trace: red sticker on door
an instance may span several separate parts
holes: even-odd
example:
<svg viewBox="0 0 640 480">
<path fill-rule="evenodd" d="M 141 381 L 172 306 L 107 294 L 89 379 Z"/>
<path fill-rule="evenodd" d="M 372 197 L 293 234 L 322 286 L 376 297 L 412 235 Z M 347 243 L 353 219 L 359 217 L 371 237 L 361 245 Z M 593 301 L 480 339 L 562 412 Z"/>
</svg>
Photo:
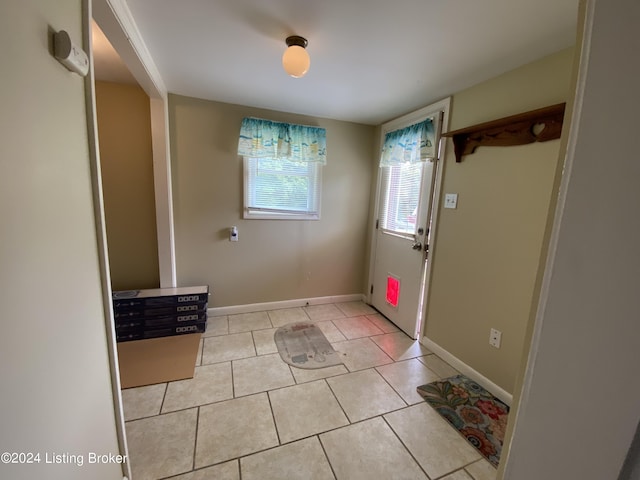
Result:
<svg viewBox="0 0 640 480">
<path fill-rule="evenodd" d="M 387 278 L 386 299 L 387 303 L 394 307 L 397 307 L 400 291 L 400 280 L 397 278 L 390 275 Z"/>
</svg>

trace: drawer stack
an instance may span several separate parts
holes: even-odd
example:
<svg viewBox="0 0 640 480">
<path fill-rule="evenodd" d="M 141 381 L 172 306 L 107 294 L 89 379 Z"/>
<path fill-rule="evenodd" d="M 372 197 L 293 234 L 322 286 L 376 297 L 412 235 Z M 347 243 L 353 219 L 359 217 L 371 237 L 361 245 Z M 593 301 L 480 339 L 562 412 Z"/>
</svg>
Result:
<svg viewBox="0 0 640 480">
<path fill-rule="evenodd" d="M 121 291 L 113 292 L 113 303 L 116 332 L 116 338 L 118 342 L 161 337 L 190 333 L 205 332 L 207 317 L 207 308 L 209 292 L 208 286 L 194 287 L 169 288 L 157 289 Z"/>
</svg>

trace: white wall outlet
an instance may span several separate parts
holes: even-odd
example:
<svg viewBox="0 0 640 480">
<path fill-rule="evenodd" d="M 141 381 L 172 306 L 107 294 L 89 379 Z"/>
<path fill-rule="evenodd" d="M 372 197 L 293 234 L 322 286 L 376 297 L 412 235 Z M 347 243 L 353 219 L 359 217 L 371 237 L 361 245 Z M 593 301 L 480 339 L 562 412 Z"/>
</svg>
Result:
<svg viewBox="0 0 640 480">
<path fill-rule="evenodd" d="M 490 331 L 489 344 L 492 346 L 496 348 L 500 348 L 502 332 L 496 329 L 492 328 Z"/>
<path fill-rule="evenodd" d="M 446 194 L 445 195 L 444 208 L 452 209 L 456 209 L 457 208 L 457 204 L 458 194 L 452 193 L 448 193 Z"/>
</svg>

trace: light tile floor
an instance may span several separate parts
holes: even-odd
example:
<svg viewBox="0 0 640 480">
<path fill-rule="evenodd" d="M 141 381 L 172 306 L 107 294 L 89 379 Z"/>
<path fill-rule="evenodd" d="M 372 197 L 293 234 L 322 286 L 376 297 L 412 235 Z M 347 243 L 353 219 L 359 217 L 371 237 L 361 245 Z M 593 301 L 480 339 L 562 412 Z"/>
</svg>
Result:
<svg viewBox="0 0 640 480">
<path fill-rule="evenodd" d="M 495 480 L 496 470 L 427 404 L 415 391 L 417 386 L 458 373 L 451 366 L 400 331 L 375 310 L 361 302 L 349 302 L 216 317 L 211 317 L 202 339 L 194 379 L 123 390 L 123 397 L 129 454 L 134 480 L 174 479 L 179 480 L 287 480 L 362 479 Z M 273 340 L 275 328 L 296 321 L 315 321 L 342 357 L 345 364 L 323 369 L 305 370 L 292 367 L 281 360 Z"/>
</svg>

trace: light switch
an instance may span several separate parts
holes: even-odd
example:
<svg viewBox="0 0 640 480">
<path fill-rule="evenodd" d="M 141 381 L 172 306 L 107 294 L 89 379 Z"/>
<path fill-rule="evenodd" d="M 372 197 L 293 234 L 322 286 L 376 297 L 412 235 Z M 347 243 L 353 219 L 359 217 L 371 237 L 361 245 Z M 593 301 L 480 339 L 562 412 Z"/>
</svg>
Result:
<svg viewBox="0 0 640 480">
<path fill-rule="evenodd" d="M 458 194 L 452 193 L 445 194 L 444 208 L 452 209 L 456 209 L 457 205 Z"/>
</svg>

